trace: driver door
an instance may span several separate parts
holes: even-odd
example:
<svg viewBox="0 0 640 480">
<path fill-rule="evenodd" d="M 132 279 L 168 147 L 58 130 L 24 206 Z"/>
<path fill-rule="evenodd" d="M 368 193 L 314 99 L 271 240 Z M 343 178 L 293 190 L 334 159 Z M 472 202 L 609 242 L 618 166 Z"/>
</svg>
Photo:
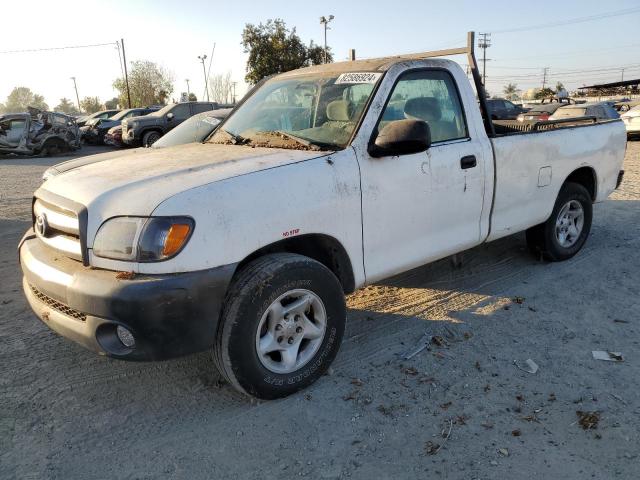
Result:
<svg viewBox="0 0 640 480">
<path fill-rule="evenodd" d="M 379 121 L 374 137 L 389 122 L 410 118 L 426 121 L 430 127 L 432 143 L 428 150 L 420 153 L 375 158 L 365 153 L 366 158 L 361 163 L 364 261 L 368 282 L 376 281 L 471 247 L 478 244 L 481 238 L 480 223 L 484 200 L 484 151 L 481 140 L 470 135 L 458 90 L 452 76 L 445 70 L 425 69 L 406 72 L 400 76 L 391 92 Z"/>
</svg>

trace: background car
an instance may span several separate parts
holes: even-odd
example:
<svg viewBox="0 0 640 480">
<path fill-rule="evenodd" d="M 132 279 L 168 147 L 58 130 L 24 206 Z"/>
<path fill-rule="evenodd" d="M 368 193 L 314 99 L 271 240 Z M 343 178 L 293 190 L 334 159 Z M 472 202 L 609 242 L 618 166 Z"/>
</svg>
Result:
<svg viewBox="0 0 640 480">
<path fill-rule="evenodd" d="M 104 144 L 119 147 L 123 146 L 122 139 L 122 129 L 121 125 L 116 125 L 118 126 L 111 127 L 107 132 L 104 137 Z"/>
<path fill-rule="evenodd" d="M 191 118 L 167 134 L 149 148 L 157 149 L 175 146 L 183 144 L 204 141 L 230 113 L 232 109 L 228 108 L 204 112 Z M 133 155 L 141 151 L 145 151 L 145 148 L 136 148 L 123 151 L 119 150 L 115 150 L 99 154 L 82 157 L 62 162 L 53 166 L 48 168 L 44 173 L 42 179 L 45 181 L 52 177 L 73 169 L 89 164 L 96 163 L 118 157 L 129 155 L 134 159 Z M 117 129 L 121 129 L 123 126 L 118 126 L 111 129 L 115 138 L 117 135 Z"/>
<path fill-rule="evenodd" d="M 151 148 L 161 148 L 176 145 L 204 141 L 230 113 L 232 108 L 208 111 L 194 115 L 172 130 L 153 144 Z"/>
<path fill-rule="evenodd" d="M 640 105 L 637 105 L 621 115 L 623 121 L 626 129 L 628 138 L 635 137 L 640 137 Z"/>
<path fill-rule="evenodd" d="M 129 145 L 136 146 L 150 146 L 165 134 L 192 116 L 202 112 L 215 110 L 223 108 L 229 108 L 229 105 L 222 105 L 215 102 L 183 102 L 167 105 L 158 111 L 143 117 L 133 117 L 122 122 L 123 130 L 123 142 Z"/>
<path fill-rule="evenodd" d="M 511 120 L 516 119 L 519 114 L 525 112 L 525 109 L 516 105 L 510 101 L 503 99 L 487 99 L 487 105 L 490 115 L 493 120 Z"/>
<path fill-rule="evenodd" d="M 526 112 L 522 113 L 517 116 L 517 120 L 522 122 L 527 121 L 545 121 L 549 120 L 550 116 L 554 114 L 560 107 L 567 106 L 563 103 L 554 102 L 556 103 L 536 104 L 531 106 L 530 110 Z"/>
<path fill-rule="evenodd" d="M 619 101 L 614 104 L 614 108 L 619 112 L 622 114 L 622 113 L 627 112 L 634 108 L 635 107 L 640 106 L 640 99 L 630 100 L 626 99 L 628 100 L 620 101 Z"/>
<path fill-rule="evenodd" d="M 135 108 L 122 110 L 116 114 L 109 118 L 103 119 L 98 118 L 90 120 L 82 129 L 83 137 L 86 143 L 97 144 L 102 144 L 104 141 L 104 137 L 110 128 L 120 125 L 123 120 L 134 117 L 144 116 L 159 110 L 159 107 L 145 107 L 141 108 Z"/>
<path fill-rule="evenodd" d="M 549 120 L 553 120 L 594 116 L 599 121 L 619 118 L 618 114 L 611 104 L 604 102 L 593 102 L 576 105 L 569 105 L 558 108 L 549 118 Z"/>
<path fill-rule="evenodd" d="M 93 113 L 93 114 L 81 116 L 76 119 L 76 124 L 80 127 L 84 126 L 87 122 L 91 120 L 96 118 L 103 119 L 109 118 L 118 113 L 121 110 L 115 109 L 109 110 L 104 110 Z"/>
</svg>

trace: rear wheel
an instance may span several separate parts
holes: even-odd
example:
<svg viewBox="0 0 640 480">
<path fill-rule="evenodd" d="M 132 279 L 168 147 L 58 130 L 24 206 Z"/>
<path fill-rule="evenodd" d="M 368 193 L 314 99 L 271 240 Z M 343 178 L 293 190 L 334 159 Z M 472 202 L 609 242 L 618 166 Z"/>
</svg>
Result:
<svg viewBox="0 0 640 480">
<path fill-rule="evenodd" d="M 214 355 L 218 369 L 235 388 L 246 394 L 265 399 L 284 397 L 311 384 L 325 372 L 337 354 L 343 335 L 346 317 L 345 300 L 341 285 L 333 273 L 319 262 L 300 255 L 283 253 L 264 256 L 246 265 L 236 276 L 229 290 L 219 325 Z"/>
<path fill-rule="evenodd" d="M 580 251 L 586 241 L 590 231 L 592 220 L 592 203 L 590 195 L 584 186 L 574 183 L 567 183 L 562 187 L 555 204 L 552 214 L 546 222 L 531 228 L 526 233 L 528 245 L 532 251 L 539 252 L 547 259 L 553 261 L 562 261 L 570 258 Z"/>
<path fill-rule="evenodd" d="M 143 141 L 142 139 L 143 146 L 148 147 L 149 147 L 158 140 L 159 140 L 161 136 L 159 132 L 153 131 L 149 131 L 151 132 L 146 132 L 143 136 Z"/>
</svg>

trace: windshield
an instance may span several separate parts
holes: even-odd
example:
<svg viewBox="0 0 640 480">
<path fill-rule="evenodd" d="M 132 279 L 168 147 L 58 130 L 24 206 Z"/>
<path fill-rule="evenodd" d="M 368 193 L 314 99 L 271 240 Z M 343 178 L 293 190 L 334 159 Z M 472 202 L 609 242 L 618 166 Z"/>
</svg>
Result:
<svg viewBox="0 0 640 480">
<path fill-rule="evenodd" d="M 158 140 L 152 144 L 152 148 L 162 148 L 170 146 L 196 142 L 202 142 L 217 126 L 222 120 L 214 117 L 216 111 L 207 111 L 191 117 L 173 129 Z"/>
<path fill-rule="evenodd" d="M 108 120 L 120 120 L 126 117 L 130 117 L 132 112 L 134 112 L 134 110 L 123 110 L 109 118 Z M 139 113 L 143 113 L 141 112 L 139 111 Z"/>
<path fill-rule="evenodd" d="M 376 72 L 365 72 L 361 73 L 329 73 L 290 78 L 275 78 L 266 82 L 248 99 L 238 109 L 208 141 L 212 143 L 239 144 L 266 147 L 314 150 L 340 149 L 346 147 L 364 111 L 370 96 L 382 73 Z"/>
</svg>

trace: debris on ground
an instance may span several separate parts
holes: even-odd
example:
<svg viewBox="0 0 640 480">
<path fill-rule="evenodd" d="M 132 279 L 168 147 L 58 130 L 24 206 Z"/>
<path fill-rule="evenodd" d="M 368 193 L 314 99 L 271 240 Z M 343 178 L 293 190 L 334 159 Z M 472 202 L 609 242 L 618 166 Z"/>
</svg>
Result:
<svg viewBox="0 0 640 480">
<path fill-rule="evenodd" d="M 440 445 L 436 443 L 431 441 L 427 441 L 424 446 L 425 453 L 428 455 L 435 455 L 440 449 Z"/>
<path fill-rule="evenodd" d="M 416 375 L 419 373 L 417 369 L 413 367 L 408 367 L 403 369 L 403 373 L 407 375 L 415 376 Z"/>
<path fill-rule="evenodd" d="M 512 436 L 517 437 L 521 436 L 521 430 L 517 429 L 513 429 L 511 433 Z"/>
<path fill-rule="evenodd" d="M 351 381 L 351 384 L 356 386 L 360 387 L 364 385 L 364 383 L 361 379 L 357 378 L 353 378 Z"/>
<path fill-rule="evenodd" d="M 524 367 L 520 366 L 516 360 L 514 360 L 514 365 L 519 369 L 526 372 L 531 374 L 535 374 L 538 370 L 539 368 L 537 364 L 531 359 L 528 359 L 525 361 L 526 367 Z"/>
<path fill-rule="evenodd" d="M 557 400 L 556 395 L 554 393 L 550 393 L 548 399 L 549 402 L 552 402 Z"/>
<path fill-rule="evenodd" d="M 447 410 L 452 404 L 452 402 L 450 401 L 439 405 L 443 410 Z"/>
<path fill-rule="evenodd" d="M 482 423 L 481 426 L 488 430 L 491 429 L 493 429 L 494 425 L 493 423 L 487 421 L 487 422 Z"/>
<path fill-rule="evenodd" d="M 498 451 L 500 454 L 506 457 L 509 456 L 509 453 L 507 449 L 505 448 L 500 448 Z"/>
<path fill-rule="evenodd" d="M 517 296 L 513 298 L 513 302 L 520 305 L 524 303 L 525 299 L 525 298 Z"/>
<path fill-rule="evenodd" d="M 429 345 L 433 344 L 439 347 L 446 346 L 446 342 L 444 338 L 440 335 L 433 335 L 426 332 L 419 340 L 414 348 L 402 356 L 405 360 L 409 360 L 419 353 L 426 349 L 429 349 Z M 450 335 L 456 335 L 451 332 L 449 330 Z"/>
<path fill-rule="evenodd" d="M 618 323 L 625 324 L 631 323 L 627 320 L 619 319 L 613 319 L 614 323 Z"/>
<path fill-rule="evenodd" d="M 622 353 L 618 352 L 600 351 L 592 351 L 593 358 L 597 360 L 617 362 L 622 362 L 623 358 Z"/>
<path fill-rule="evenodd" d="M 600 411 L 575 411 L 579 419 L 578 422 L 579 424 L 584 430 L 595 429 L 597 428 L 600 418 Z"/>
</svg>

